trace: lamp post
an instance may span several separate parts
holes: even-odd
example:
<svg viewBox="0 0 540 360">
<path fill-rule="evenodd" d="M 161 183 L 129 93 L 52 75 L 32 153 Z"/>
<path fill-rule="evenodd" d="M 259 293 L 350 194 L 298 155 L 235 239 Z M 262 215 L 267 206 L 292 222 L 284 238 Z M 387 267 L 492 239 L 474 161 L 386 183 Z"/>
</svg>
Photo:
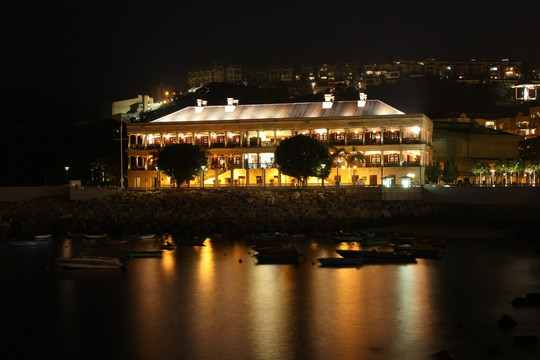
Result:
<svg viewBox="0 0 540 360">
<path fill-rule="evenodd" d="M 493 188 L 495 185 L 494 179 L 495 171 L 493 168 L 491 171 L 490 169 L 491 173 L 491 182 Z"/>
<path fill-rule="evenodd" d="M 69 184 L 69 171 L 70 167 L 69 166 L 65 166 L 64 168 L 66 172 L 66 184 Z"/>
<path fill-rule="evenodd" d="M 321 169 L 322 167 L 321 174 L 321 182 L 323 188 L 324 186 L 325 173 L 324 172 L 326 165 L 325 163 L 321 163 Z"/>
<path fill-rule="evenodd" d="M 336 157 L 336 177 L 335 186 L 338 187 L 340 186 L 339 169 L 340 164 L 339 160 L 339 156 L 337 159 Z"/>
<path fill-rule="evenodd" d="M 204 166 L 201 166 L 201 174 L 200 187 L 203 188 L 204 186 L 204 173 L 206 169 L 206 166 L 202 165 Z"/>
<path fill-rule="evenodd" d="M 123 163 L 123 121 L 124 120 L 120 119 L 120 189 L 122 189 L 123 191 L 124 186 L 124 182 Z"/>
</svg>

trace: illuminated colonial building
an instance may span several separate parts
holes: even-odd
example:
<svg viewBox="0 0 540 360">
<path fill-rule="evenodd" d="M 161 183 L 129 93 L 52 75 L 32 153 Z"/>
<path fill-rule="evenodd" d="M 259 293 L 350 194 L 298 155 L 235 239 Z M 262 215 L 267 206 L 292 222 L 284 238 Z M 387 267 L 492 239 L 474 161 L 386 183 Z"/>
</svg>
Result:
<svg viewBox="0 0 540 360">
<path fill-rule="evenodd" d="M 359 166 L 348 163 L 346 155 L 337 158 L 326 181 L 331 184 L 337 181 L 343 185 L 360 185 L 371 186 L 380 185 L 384 177 L 386 183 L 398 185 L 406 178 L 414 183 L 423 183 L 425 166 L 431 165 L 433 122 L 423 114 L 406 114 L 378 100 L 368 100 L 362 93 L 359 101 L 334 101 L 328 94 L 324 102 L 251 105 L 240 105 L 237 100 L 230 98 L 227 105 L 211 106 L 199 99 L 197 105 L 185 108 L 150 122 L 127 124 L 128 138 L 128 188 L 138 188 L 167 187 L 172 186 L 170 179 L 156 168 L 156 154 L 159 149 L 170 144 L 187 143 L 207 147 L 209 156 L 208 168 L 200 171 L 204 174 L 204 186 L 289 186 L 295 184 L 295 180 L 281 173 L 274 162 L 274 151 L 281 141 L 298 134 L 304 134 L 328 144 L 333 148 L 345 149 L 345 154 L 363 153 L 366 162 Z M 310 185 L 320 184 L 320 179 L 314 178 L 309 181 Z M 191 186 L 201 185 L 199 179 L 195 179 Z"/>
</svg>

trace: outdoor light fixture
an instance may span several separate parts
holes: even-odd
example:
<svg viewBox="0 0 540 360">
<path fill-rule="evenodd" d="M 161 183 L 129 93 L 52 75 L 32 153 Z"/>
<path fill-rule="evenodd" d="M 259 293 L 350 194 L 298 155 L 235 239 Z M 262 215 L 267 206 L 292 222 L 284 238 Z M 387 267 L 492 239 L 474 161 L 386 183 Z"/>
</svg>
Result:
<svg viewBox="0 0 540 360">
<path fill-rule="evenodd" d="M 206 169 L 206 166 L 202 165 L 204 166 L 201 166 L 201 168 L 200 187 L 203 188 L 204 186 L 204 173 Z"/>
<path fill-rule="evenodd" d="M 69 166 L 65 166 L 64 168 L 66 172 L 66 183 L 69 183 L 69 171 L 70 167 Z"/>
<path fill-rule="evenodd" d="M 323 188 L 324 186 L 324 170 L 326 166 L 326 164 L 325 163 L 321 163 L 322 172 L 321 175 L 321 182 Z"/>
</svg>

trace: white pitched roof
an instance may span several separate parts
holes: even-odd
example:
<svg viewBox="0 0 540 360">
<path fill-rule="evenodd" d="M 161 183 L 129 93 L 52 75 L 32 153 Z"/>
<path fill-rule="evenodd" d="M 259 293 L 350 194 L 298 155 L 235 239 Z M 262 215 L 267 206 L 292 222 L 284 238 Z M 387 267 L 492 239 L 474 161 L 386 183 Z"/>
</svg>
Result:
<svg viewBox="0 0 540 360">
<path fill-rule="evenodd" d="M 154 123 L 165 122 L 213 121 L 218 120 L 282 119 L 317 118 L 330 118 L 390 115 L 399 115 L 404 113 L 378 100 L 367 100 L 364 107 L 359 107 L 357 101 L 336 101 L 332 103 L 330 108 L 323 108 L 323 102 L 291 103 L 244 105 L 194 106 L 188 107 L 162 117 L 150 122 Z"/>
</svg>

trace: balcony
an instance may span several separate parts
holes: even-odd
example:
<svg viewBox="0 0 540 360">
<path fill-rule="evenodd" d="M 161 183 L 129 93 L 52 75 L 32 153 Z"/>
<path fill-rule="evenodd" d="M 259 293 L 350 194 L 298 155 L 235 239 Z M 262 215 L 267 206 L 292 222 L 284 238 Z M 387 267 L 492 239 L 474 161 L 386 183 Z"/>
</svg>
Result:
<svg viewBox="0 0 540 360">
<path fill-rule="evenodd" d="M 402 144 L 420 144 L 422 143 L 420 138 L 403 138 L 402 140 Z"/>
</svg>

